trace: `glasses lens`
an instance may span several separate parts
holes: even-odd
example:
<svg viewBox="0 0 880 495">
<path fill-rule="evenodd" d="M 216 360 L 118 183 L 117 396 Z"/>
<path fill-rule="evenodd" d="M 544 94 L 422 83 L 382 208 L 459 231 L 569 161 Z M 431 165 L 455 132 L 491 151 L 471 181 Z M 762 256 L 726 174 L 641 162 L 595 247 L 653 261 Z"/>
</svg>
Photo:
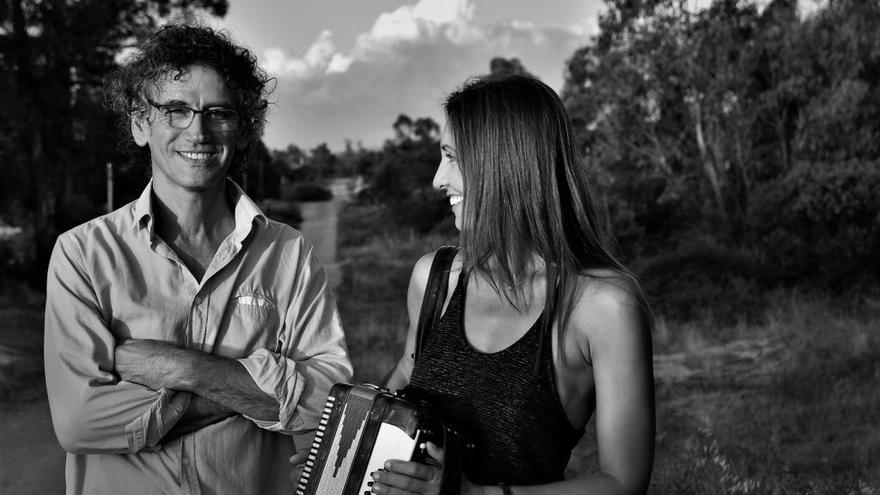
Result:
<svg viewBox="0 0 880 495">
<path fill-rule="evenodd" d="M 189 108 L 181 106 L 167 106 L 163 108 L 167 120 L 170 126 L 177 128 L 186 128 L 191 122 L 195 112 Z"/>
<path fill-rule="evenodd" d="M 238 114 L 233 110 L 222 108 L 208 109 L 203 113 L 206 120 L 211 126 L 217 129 L 226 130 L 234 128 L 238 123 Z"/>
</svg>

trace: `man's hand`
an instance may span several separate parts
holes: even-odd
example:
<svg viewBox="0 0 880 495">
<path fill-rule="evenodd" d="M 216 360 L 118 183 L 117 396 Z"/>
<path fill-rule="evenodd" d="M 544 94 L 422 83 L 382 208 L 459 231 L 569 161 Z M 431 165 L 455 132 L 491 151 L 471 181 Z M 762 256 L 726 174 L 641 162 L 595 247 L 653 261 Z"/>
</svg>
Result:
<svg viewBox="0 0 880 495">
<path fill-rule="evenodd" d="M 163 442 L 167 442 L 181 436 L 218 422 L 237 414 L 233 411 L 198 395 L 192 395 L 192 399 L 184 415 L 178 423 L 163 438 Z"/>
<path fill-rule="evenodd" d="M 310 451 L 306 450 L 293 455 L 289 459 L 289 461 L 292 465 L 292 470 L 290 478 L 296 485 L 300 479 L 306 462 Z"/>
<path fill-rule="evenodd" d="M 186 350 L 164 342 L 152 340 L 127 340 L 116 346 L 115 353 L 115 370 L 122 380 L 140 384 L 155 390 L 163 388 L 178 389 L 181 375 L 185 374 Z"/>
</svg>

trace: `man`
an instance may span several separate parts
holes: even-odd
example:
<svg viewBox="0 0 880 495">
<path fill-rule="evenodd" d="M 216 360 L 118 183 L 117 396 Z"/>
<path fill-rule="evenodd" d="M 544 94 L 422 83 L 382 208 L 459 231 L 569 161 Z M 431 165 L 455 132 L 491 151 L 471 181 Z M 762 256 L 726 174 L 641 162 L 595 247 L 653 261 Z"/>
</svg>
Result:
<svg viewBox="0 0 880 495">
<path fill-rule="evenodd" d="M 130 63 L 108 79 L 108 102 L 124 117 L 136 144 L 149 150 L 152 179 L 140 198 L 120 209 L 61 234 L 54 248 L 48 274 L 45 334 L 46 379 L 54 427 L 67 456 L 67 493 L 110 494 L 256 494 L 293 493 L 288 457 L 307 450 L 331 384 L 349 380 L 352 372 L 337 312 L 324 273 L 299 231 L 267 219 L 238 186 L 226 179 L 226 172 L 249 141 L 260 134 L 267 105 L 267 76 L 258 67 L 254 56 L 219 33 L 203 27 L 167 26 L 146 43 Z"/>
</svg>

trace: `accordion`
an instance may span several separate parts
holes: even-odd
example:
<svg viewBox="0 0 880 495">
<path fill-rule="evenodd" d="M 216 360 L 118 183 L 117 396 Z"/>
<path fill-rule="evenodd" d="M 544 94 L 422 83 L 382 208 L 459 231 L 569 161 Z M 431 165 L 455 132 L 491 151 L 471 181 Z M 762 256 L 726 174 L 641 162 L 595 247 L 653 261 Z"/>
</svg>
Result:
<svg viewBox="0 0 880 495">
<path fill-rule="evenodd" d="M 412 402 L 373 385 L 336 384 L 332 387 L 295 493 L 299 495 L 362 495 L 370 492 L 371 473 L 383 467 L 386 460 L 395 459 L 423 462 L 428 457 L 423 444 L 429 440 L 445 449 L 442 495 L 458 495 L 460 487 L 460 465 L 461 437 L 458 432 L 430 414 L 426 405 Z"/>
</svg>

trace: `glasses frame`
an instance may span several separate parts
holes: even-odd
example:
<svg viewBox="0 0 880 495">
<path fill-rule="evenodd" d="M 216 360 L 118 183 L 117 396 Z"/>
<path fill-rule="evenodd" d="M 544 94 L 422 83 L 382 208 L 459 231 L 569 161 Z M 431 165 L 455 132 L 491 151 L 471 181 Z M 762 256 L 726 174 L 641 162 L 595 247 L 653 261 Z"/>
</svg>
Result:
<svg viewBox="0 0 880 495">
<path fill-rule="evenodd" d="M 240 125 L 240 116 L 237 111 L 226 107 L 219 106 L 211 107 L 199 110 L 182 104 L 160 104 L 155 102 L 150 99 L 146 99 L 147 103 L 164 115 L 165 121 L 169 127 L 182 130 L 190 127 L 197 114 L 202 114 L 204 125 L 214 131 L 221 131 L 226 132 L 236 130 Z M 232 121 L 226 122 L 219 122 L 209 117 L 211 113 L 217 111 L 229 112 L 235 117 Z M 172 109 L 184 110 L 188 110 L 188 117 L 184 120 L 185 124 L 182 124 L 178 121 L 174 122 L 169 114 Z"/>
</svg>

